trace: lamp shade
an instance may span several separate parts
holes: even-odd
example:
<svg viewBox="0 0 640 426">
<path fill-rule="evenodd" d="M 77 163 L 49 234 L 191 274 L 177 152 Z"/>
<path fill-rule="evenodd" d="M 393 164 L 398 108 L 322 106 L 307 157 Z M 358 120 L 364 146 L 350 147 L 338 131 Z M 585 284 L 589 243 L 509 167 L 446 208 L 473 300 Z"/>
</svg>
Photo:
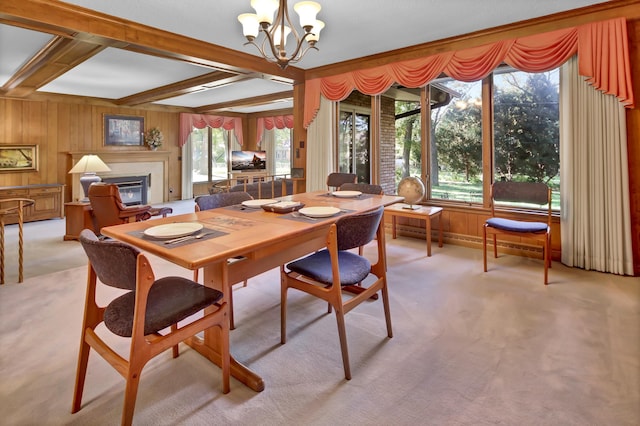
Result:
<svg viewBox="0 0 640 426">
<path fill-rule="evenodd" d="M 112 170 L 96 155 L 89 154 L 83 156 L 72 168 L 69 172 L 70 174 L 79 173 L 94 172 L 92 173 L 101 172 L 107 172 Z"/>
<path fill-rule="evenodd" d="M 107 172 L 111 170 L 97 155 L 88 154 L 83 156 L 72 168 L 69 172 L 71 174 L 77 174 L 82 173 L 83 175 L 79 178 L 84 192 L 84 198 L 80 200 L 83 202 L 89 202 L 88 196 L 89 186 L 93 183 L 100 182 L 101 178 L 95 174 L 98 172 Z"/>
</svg>

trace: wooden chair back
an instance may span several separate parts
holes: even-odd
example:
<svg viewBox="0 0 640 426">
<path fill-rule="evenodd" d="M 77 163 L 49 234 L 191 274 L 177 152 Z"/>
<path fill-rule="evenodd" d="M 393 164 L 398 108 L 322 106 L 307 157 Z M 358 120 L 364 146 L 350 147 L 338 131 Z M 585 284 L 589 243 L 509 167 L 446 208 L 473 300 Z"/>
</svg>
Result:
<svg viewBox="0 0 640 426">
<path fill-rule="evenodd" d="M 148 258 L 137 249 L 123 242 L 99 240 L 91 230 L 84 229 L 78 237 L 89 260 L 86 298 L 72 407 L 72 414 L 80 410 L 90 351 L 91 347 L 126 379 L 121 425 L 132 425 L 138 385 L 142 370 L 149 360 L 170 348 L 174 358 L 179 356 L 179 343 L 213 327 L 219 329 L 221 346 L 220 351 L 223 393 L 229 393 L 230 358 L 229 346 L 228 304 L 223 301 L 223 294 L 217 290 L 202 286 L 183 277 L 164 277 L 157 280 Z M 103 306 L 99 305 L 96 297 L 98 283 L 127 290 Z M 114 339 L 104 339 L 99 336 L 107 331 L 131 341 L 127 359 L 118 354 L 109 343 Z M 204 313 L 193 320 L 198 312 Z M 98 328 L 102 323 L 106 326 Z"/>
</svg>

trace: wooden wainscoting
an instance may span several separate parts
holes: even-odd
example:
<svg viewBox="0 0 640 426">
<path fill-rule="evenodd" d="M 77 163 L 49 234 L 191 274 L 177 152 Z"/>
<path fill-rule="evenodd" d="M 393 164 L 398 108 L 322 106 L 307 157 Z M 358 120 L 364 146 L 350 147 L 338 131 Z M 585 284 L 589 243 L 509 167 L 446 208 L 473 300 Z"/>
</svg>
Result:
<svg viewBox="0 0 640 426">
<path fill-rule="evenodd" d="M 440 206 L 444 208 L 441 216 L 444 244 L 453 244 L 482 249 L 483 224 L 490 216 L 490 210 L 481 208 L 450 206 Z M 542 248 L 522 241 L 519 237 L 505 237 L 498 240 L 499 252 L 537 258 L 542 258 Z M 397 222 L 397 236 L 402 236 L 425 239 L 425 228 L 423 220 L 398 217 Z M 560 221 L 559 216 L 554 216 L 552 223 L 552 231 L 551 254 L 553 260 L 559 261 L 561 256 Z M 537 215 L 522 213 L 508 213 L 500 216 L 512 219 L 525 220 L 536 220 Z M 437 239 L 437 224 L 432 225 L 432 240 Z M 385 220 L 386 231 L 391 233 L 391 218 Z M 488 250 L 492 250 L 492 244 L 490 240 Z M 542 213 L 539 220 L 545 221 Z"/>
</svg>

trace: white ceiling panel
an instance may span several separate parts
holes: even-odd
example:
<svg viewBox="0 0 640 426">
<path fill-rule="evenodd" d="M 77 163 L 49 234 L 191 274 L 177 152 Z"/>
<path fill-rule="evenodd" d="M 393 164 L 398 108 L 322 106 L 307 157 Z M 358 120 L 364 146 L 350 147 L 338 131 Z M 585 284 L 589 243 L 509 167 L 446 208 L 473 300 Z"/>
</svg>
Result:
<svg viewBox="0 0 640 426">
<path fill-rule="evenodd" d="M 17 27 L 0 24 L 0 86 L 3 86 L 13 74 L 44 46 L 52 39 L 51 35 L 38 32 Z"/>
<path fill-rule="evenodd" d="M 190 107 L 195 107 L 203 105 L 217 104 L 232 101 L 238 99 L 243 99 L 291 90 L 291 86 L 289 85 L 268 80 L 258 79 L 252 79 L 225 86 L 215 88 L 177 97 L 154 102 L 160 104 Z"/>
<path fill-rule="evenodd" d="M 116 99 L 161 86 L 208 73 L 214 71 L 208 68 L 177 61 L 150 56 L 113 48 L 107 48 L 50 83 L 40 88 L 39 91 L 74 95 L 78 95 L 111 99 Z"/>
</svg>

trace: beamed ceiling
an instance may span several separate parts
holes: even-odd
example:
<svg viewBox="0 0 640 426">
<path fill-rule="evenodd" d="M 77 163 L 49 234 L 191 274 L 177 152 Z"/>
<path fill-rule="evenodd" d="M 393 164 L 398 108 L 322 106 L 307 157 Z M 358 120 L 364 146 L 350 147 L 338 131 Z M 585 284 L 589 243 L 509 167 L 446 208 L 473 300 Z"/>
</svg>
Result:
<svg viewBox="0 0 640 426">
<path fill-rule="evenodd" d="M 426 47 L 434 42 L 466 34 L 458 43 L 473 45 L 473 33 L 520 22 L 540 21 L 540 29 L 551 30 L 571 13 L 585 14 L 587 20 L 594 20 L 594 10 L 607 19 L 607 12 L 616 6 L 616 14 L 620 15 L 620 5 L 638 8 L 638 1 L 550 0 L 454 0 L 446 2 L 439 0 L 318 0 L 323 7 L 318 17 L 327 23 L 318 43 L 319 51 L 311 51 L 298 63 L 283 70 L 259 57 L 254 46 L 245 46 L 237 15 L 251 11 L 249 0 L 75 0 L 66 2 L 46 0 L 1 0 L 0 5 L 0 95 L 15 98 L 37 98 L 55 94 L 97 98 L 116 105 L 133 107 L 157 104 L 204 113 L 249 113 L 292 109 L 293 85 L 308 76 L 328 75 L 359 67 L 374 66 L 411 55 L 425 55 Z M 289 7 L 293 15 L 293 1 Z"/>
</svg>

